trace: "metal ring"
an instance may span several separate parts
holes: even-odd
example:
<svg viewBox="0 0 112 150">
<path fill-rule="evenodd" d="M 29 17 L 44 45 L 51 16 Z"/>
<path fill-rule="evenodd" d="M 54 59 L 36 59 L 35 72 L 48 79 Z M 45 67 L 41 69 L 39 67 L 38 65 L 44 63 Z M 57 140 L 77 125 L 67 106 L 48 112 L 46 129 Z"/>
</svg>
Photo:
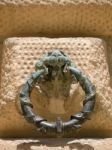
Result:
<svg viewBox="0 0 112 150">
<path fill-rule="evenodd" d="M 59 117 L 56 122 L 53 123 L 47 122 L 47 120 L 39 116 L 34 114 L 32 110 L 33 106 L 30 100 L 30 96 L 33 88 L 40 78 L 41 76 L 45 74 L 45 69 L 42 69 L 38 71 L 33 73 L 31 76 L 26 82 L 22 88 L 21 92 L 20 93 L 20 101 L 23 114 L 23 115 L 27 121 L 34 124 L 38 127 L 45 131 L 46 132 L 47 130 L 54 131 L 58 133 L 61 133 L 67 129 L 69 129 L 73 127 L 77 129 L 78 128 L 80 128 L 83 123 L 87 120 L 88 120 L 90 115 L 93 110 L 95 105 L 95 101 L 96 91 L 95 87 L 88 78 L 78 68 L 70 66 L 66 69 L 69 71 L 70 71 L 71 75 L 75 76 L 75 77 L 84 91 L 85 93 L 85 99 L 83 102 L 83 110 L 78 113 L 72 116 L 71 116 L 70 120 L 66 122 L 62 122 L 62 121 Z"/>
</svg>

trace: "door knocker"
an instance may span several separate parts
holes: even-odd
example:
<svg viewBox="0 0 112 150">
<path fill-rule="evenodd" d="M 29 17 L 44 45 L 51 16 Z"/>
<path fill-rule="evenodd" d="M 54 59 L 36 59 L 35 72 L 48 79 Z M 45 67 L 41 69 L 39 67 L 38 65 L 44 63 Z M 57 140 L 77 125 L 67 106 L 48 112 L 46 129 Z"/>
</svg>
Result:
<svg viewBox="0 0 112 150">
<path fill-rule="evenodd" d="M 74 65 L 73 64 L 69 57 L 63 52 L 59 50 L 55 50 L 51 52 L 49 52 L 40 60 L 36 63 L 36 70 L 30 77 L 23 86 L 21 91 L 20 94 L 20 102 L 23 114 L 23 115 L 28 122 L 32 123 L 37 126 L 37 127 L 42 129 L 45 131 L 53 131 L 57 133 L 61 133 L 66 130 L 74 127 L 75 129 L 80 128 L 83 123 L 87 120 L 89 119 L 90 115 L 94 108 L 95 104 L 95 100 L 96 92 L 95 87 L 88 78 L 88 77 L 83 74 L 83 72 Z M 47 121 L 47 119 L 45 119 L 39 116 L 40 115 L 35 115 L 32 110 L 33 109 L 33 105 L 30 100 L 30 96 L 33 88 L 44 76 L 45 80 L 51 80 L 57 76 L 62 76 L 63 78 L 66 72 L 68 72 L 72 75 L 70 76 L 74 76 L 75 78 L 79 83 L 85 93 L 85 99 L 83 102 L 83 108 L 80 112 L 76 114 L 71 116 L 70 120 L 66 122 L 63 122 L 58 116 L 56 122 L 54 122 L 52 123 Z"/>
</svg>

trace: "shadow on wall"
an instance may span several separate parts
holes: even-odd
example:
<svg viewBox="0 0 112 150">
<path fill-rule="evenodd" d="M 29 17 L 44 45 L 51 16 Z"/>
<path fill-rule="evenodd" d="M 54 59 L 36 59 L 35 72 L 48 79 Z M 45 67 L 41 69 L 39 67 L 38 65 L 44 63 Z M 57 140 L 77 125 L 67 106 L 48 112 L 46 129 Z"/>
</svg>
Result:
<svg viewBox="0 0 112 150">
<path fill-rule="evenodd" d="M 94 150 L 94 149 L 91 145 L 87 144 L 83 144 L 79 142 L 71 143 L 69 145 L 68 141 L 64 140 L 65 141 L 59 140 L 53 140 L 53 141 L 50 139 L 46 141 L 43 140 L 38 142 L 37 141 L 35 142 L 28 142 L 26 143 L 24 142 L 18 145 L 17 146 L 17 150 L 39 150 L 46 149 L 50 150 L 50 149 L 52 150 L 53 148 L 57 150 L 59 149 L 60 150 L 60 149 L 63 150 Z"/>
</svg>

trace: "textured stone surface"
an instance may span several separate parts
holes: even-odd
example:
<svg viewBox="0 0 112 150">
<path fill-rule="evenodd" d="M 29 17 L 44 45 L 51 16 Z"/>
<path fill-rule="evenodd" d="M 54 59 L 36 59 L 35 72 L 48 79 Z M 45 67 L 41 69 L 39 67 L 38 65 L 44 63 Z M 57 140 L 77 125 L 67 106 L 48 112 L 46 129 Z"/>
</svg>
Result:
<svg viewBox="0 0 112 150">
<path fill-rule="evenodd" d="M 50 51 L 55 48 L 59 48 L 69 55 L 76 65 L 84 71 L 95 85 L 97 90 L 97 94 L 96 105 L 95 110 L 92 116 L 92 120 L 85 123 L 85 124 L 81 130 L 69 134 L 66 136 L 83 137 L 89 137 L 112 136 L 112 99 L 111 101 L 112 94 L 112 90 L 110 86 L 110 75 L 108 69 L 108 65 L 106 59 L 106 44 L 103 40 L 96 38 L 61 38 L 57 39 L 41 38 L 8 38 L 4 43 L 4 47 L 3 56 L 4 58 L 2 63 L 1 86 L 1 99 L 0 103 L 1 111 L 0 120 L 2 120 L 2 124 L 0 126 L 0 135 L 3 137 L 9 136 L 12 137 L 24 137 L 33 136 L 31 137 L 40 136 L 45 136 L 35 132 L 35 127 L 29 124 L 21 117 L 20 112 L 21 111 L 19 105 L 18 93 L 20 90 L 22 84 L 23 84 L 30 74 L 30 73 L 34 71 L 34 66 L 37 60 L 43 56 L 46 52 Z M 62 96 L 60 100 L 53 96 L 50 100 L 44 93 L 40 93 L 36 87 L 32 93 L 32 99 L 34 106 L 34 111 L 38 113 L 49 120 L 55 120 L 58 115 L 64 120 L 68 120 L 71 115 L 80 110 L 82 106 L 82 102 L 84 95 L 79 85 L 76 84 L 71 86 L 70 96 L 67 98 L 63 97 Z"/>
<path fill-rule="evenodd" d="M 112 43 L 112 1 L 110 0 L 1 0 L 0 3 L 0 43 L 2 43 L 5 39 L 9 37 L 20 36 L 31 36 L 58 37 L 75 37 L 79 36 L 90 37 L 96 37 L 108 39 L 107 42 Z M 112 71 L 111 67 L 112 59 L 110 61 L 110 57 L 112 57 L 112 47 L 110 43 L 109 46 L 108 54 L 109 58 L 109 67 L 111 75 L 111 81 L 112 79 Z"/>
<path fill-rule="evenodd" d="M 70 5 L 70 0 L 66 1 L 69 4 L 65 5 L 59 5 L 62 1 L 57 2 L 56 6 L 50 4 L 55 2 L 55 0 L 51 0 L 51 3 L 49 0 L 45 2 L 49 5 L 37 5 L 34 3 L 36 5 L 20 6 L 16 6 L 17 3 L 23 3 L 26 1 L 15 1 L 15 5 L 11 6 L 7 5 L 1 5 L 0 8 L 0 40 L 1 42 L 8 37 L 17 36 L 53 36 L 51 37 L 62 36 L 98 36 L 96 37 L 103 36 L 101 37 L 108 36 L 112 36 L 112 6 L 110 5 L 100 5 L 100 0 L 96 2 L 95 6 L 91 1 L 86 2 L 85 5 L 82 1 L 82 3 L 78 2 L 78 6 L 73 4 L 77 4 L 77 2 L 72 0 Z M 41 3 L 44 1 L 40 0 L 39 2 Z M 8 1 L 9 0 L 3 2 L 9 3 L 8 2 Z M 108 3 L 110 1 L 105 1 L 105 3 L 107 2 Z M 11 4 L 14 1 L 10 1 Z"/>
<path fill-rule="evenodd" d="M 1 0 L 0 3 L 2 5 L 32 5 L 30 4 L 37 5 L 35 4 L 39 5 L 40 4 L 45 5 L 43 4 L 47 5 L 56 4 L 61 5 L 59 4 L 63 5 L 70 4 L 74 5 L 72 4 L 76 5 L 81 3 L 82 4 L 100 4 L 98 5 L 108 4 L 112 5 L 112 1 L 110 0 L 18 0 L 20 1 L 16 0 Z"/>
<path fill-rule="evenodd" d="M 55 0 L 5 0 L 1 0 L 0 3 L 0 42 L 1 42 L 8 37 L 19 36 L 43 36 L 62 37 L 66 37 L 70 36 L 74 37 L 79 36 L 86 36 L 101 37 L 106 38 L 110 37 L 110 41 L 112 44 L 112 1 L 110 0 Z M 111 45 L 111 50 L 107 53 L 112 56 L 112 47 Z M 111 62 L 112 64 L 112 59 Z M 110 68 L 111 70 L 111 65 Z M 112 75 L 112 70 L 111 73 Z"/>
<path fill-rule="evenodd" d="M 108 139 L 20 139 L 22 140 L 18 139 L 14 140 L 15 139 L 3 140 L 1 138 L 0 143 L 0 149 L 3 150 L 100 150 L 98 149 L 105 150 L 111 150 L 112 148 L 112 141 L 111 137 L 110 139 L 106 138 Z"/>
</svg>

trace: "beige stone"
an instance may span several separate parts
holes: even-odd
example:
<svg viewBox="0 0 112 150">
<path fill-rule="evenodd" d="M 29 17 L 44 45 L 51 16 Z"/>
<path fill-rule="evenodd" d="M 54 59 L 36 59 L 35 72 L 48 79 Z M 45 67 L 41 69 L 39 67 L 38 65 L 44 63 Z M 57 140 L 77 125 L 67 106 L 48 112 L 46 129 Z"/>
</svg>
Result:
<svg viewBox="0 0 112 150">
<path fill-rule="evenodd" d="M 16 0 L 2 0 L 1 2 L 0 0 L 0 4 L 3 5 L 9 5 L 13 6 L 14 4 L 14 6 L 19 5 L 57 5 L 55 4 L 59 5 L 63 5 L 70 4 L 74 5 L 81 4 L 95 4 L 102 5 L 106 4 L 105 5 L 107 4 L 112 5 L 112 1 L 110 0 L 18 0 L 20 1 Z"/>
<path fill-rule="evenodd" d="M 107 40 L 108 52 L 109 68 L 111 75 L 111 81 L 112 79 L 112 66 L 111 68 L 112 60 L 112 44 L 111 46 L 112 40 L 112 1 L 110 0 L 1 0 L 0 3 L 0 43 L 2 43 L 5 39 L 9 37 L 20 36 L 24 37 L 25 36 L 31 36 L 58 37 L 75 37 L 79 36 L 90 37 L 96 37 L 103 38 Z"/>
<path fill-rule="evenodd" d="M 0 40 L 1 42 L 8 37 L 17 36 L 50 36 L 54 37 L 59 36 L 57 37 L 68 36 L 93 36 L 98 37 L 102 36 L 103 37 L 112 36 L 112 5 L 112 1 L 106 0 L 73 0 L 59 0 L 61 1 L 53 0 L 10 0 L 2 0 L 0 3 Z M 27 6 L 24 5 L 26 4 Z"/>
<path fill-rule="evenodd" d="M 3 150 L 100 150 L 98 149 L 107 150 L 111 150 L 112 146 L 112 138 L 100 139 L 75 139 L 71 138 L 67 139 L 66 138 L 64 139 L 22 139 L 10 140 L 12 139 L 4 140 L 0 139 L 0 149 Z"/>
<path fill-rule="evenodd" d="M 52 39 L 48 38 L 9 38 L 4 42 L 3 57 L 2 65 L 1 82 L 1 99 L 0 103 L 1 109 L 0 114 L 0 120 L 3 122 L 0 126 L 0 137 L 26 137 L 30 136 L 35 137 L 47 136 L 46 135 L 42 135 L 38 132 L 35 132 L 36 129 L 33 125 L 29 124 L 22 118 L 19 103 L 18 93 L 19 93 L 22 85 L 26 81 L 28 77 L 34 70 L 34 66 L 38 59 L 40 59 L 44 54 L 53 49 L 57 48 L 62 50 L 67 53 L 76 65 L 85 72 L 85 73 L 91 80 L 95 84 L 97 92 L 96 104 L 95 109 L 91 118 L 92 120 L 86 122 L 83 126 L 81 130 L 75 131 L 63 136 L 86 137 L 101 137 L 112 136 L 112 103 L 111 99 L 112 95 L 112 90 L 110 86 L 110 76 L 106 57 L 107 53 L 107 47 L 105 41 L 101 39 L 97 38 L 56 38 Z M 35 112 L 48 119 L 48 121 L 55 121 L 56 117 L 59 116 L 65 121 L 68 120 L 71 115 L 81 110 L 82 106 L 82 101 L 84 97 L 84 94 L 78 84 L 75 84 L 71 86 L 70 96 L 66 100 L 64 96 L 58 99 L 53 95 L 49 100 L 45 93 L 40 94 L 37 88 L 33 90 L 31 98 L 34 105 L 34 112 Z M 49 93 L 51 90 L 49 87 Z M 49 135 L 51 137 L 55 135 Z"/>
</svg>

